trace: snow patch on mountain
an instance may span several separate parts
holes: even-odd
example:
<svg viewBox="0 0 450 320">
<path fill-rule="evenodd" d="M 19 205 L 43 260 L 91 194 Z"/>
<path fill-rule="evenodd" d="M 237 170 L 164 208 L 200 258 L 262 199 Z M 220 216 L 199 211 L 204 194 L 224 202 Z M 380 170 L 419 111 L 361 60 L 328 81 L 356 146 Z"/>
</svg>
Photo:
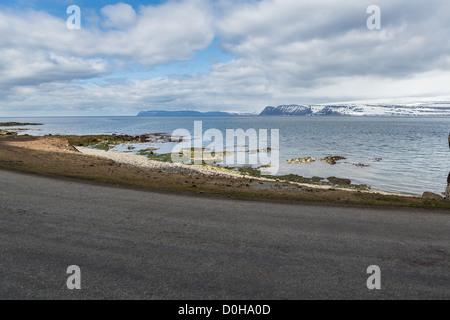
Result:
<svg viewBox="0 0 450 320">
<path fill-rule="evenodd" d="M 437 97 L 435 98 L 421 98 L 415 99 L 411 98 L 405 99 L 368 101 L 369 102 L 360 101 L 336 103 L 331 104 L 309 105 L 283 105 L 276 107 L 271 106 L 267 107 L 261 112 L 260 116 L 450 116 L 450 97 Z"/>
</svg>

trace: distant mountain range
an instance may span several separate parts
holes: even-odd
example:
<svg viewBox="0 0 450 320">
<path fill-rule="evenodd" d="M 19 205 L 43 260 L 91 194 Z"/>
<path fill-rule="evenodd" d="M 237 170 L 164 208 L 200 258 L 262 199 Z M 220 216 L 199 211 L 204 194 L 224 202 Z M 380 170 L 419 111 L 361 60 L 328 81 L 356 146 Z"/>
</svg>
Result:
<svg viewBox="0 0 450 320">
<path fill-rule="evenodd" d="M 271 106 L 267 106 L 260 114 L 260 116 L 311 116 L 313 113 L 312 109 L 310 106 L 300 105 L 280 105 L 282 106 L 275 107 Z"/>
<path fill-rule="evenodd" d="M 324 105 L 283 105 L 276 107 L 268 106 L 261 112 L 260 116 L 450 116 L 450 99 L 440 100 L 434 100 L 424 99 L 409 101 L 405 99 L 401 101 L 391 102 L 358 102 Z"/>
<path fill-rule="evenodd" d="M 263 116 L 450 116 L 450 97 L 439 97 L 435 98 L 417 98 L 401 99 L 385 101 L 380 100 L 374 101 L 325 104 L 309 105 L 293 105 L 268 106 L 258 115 Z M 155 111 L 142 111 L 136 116 L 141 117 L 217 117 L 240 116 L 254 116 L 258 114 L 244 113 L 212 112 L 186 111 L 166 111 L 159 110 Z"/>
</svg>

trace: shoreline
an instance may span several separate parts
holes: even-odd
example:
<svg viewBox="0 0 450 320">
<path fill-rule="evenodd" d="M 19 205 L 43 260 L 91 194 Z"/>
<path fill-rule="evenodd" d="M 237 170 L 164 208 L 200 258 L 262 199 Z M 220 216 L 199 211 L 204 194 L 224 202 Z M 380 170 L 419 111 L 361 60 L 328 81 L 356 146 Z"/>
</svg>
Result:
<svg viewBox="0 0 450 320">
<path fill-rule="evenodd" d="M 262 176 L 272 179 L 296 182 L 306 186 L 311 186 L 315 188 L 321 188 L 328 185 L 345 189 L 370 189 L 375 192 L 385 195 L 412 196 L 422 196 L 424 192 L 431 193 L 443 197 L 446 186 L 440 179 L 437 184 L 437 178 L 431 181 L 427 180 L 423 183 L 417 183 L 417 181 L 411 181 L 411 175 L 405 181 L 400 177 L 395 180 L 383 177 L 386 167 L 370 163 L 392 160 L 379 158 L 354 159 L 341 150 L 338 154 L 349 157 L 349 161 L 339 161 L 339 168 L 326 167 L 306 165 L 304 170 L 298 166 L 292 166 L 286 165 L 284 155 L 280 164 L 280 172 L 272 173 L 263 166 L 259 167 L 253 166 L 236 166 L 232 164 L 228 165 L 224 163 L 214 164 L 212 169 L 217 172 L 216 168 L 230 169 L 235 172 L 245 172 L 245 174 L 256 178 Z M 73 146 L 86 146 L 108 151 L 117 151 L 145 155 L 151 160 L 170 162 L 170 142 L 168 148 L 165 144 L 172 141 L 170 135 L 166 133 L 155 133 L 134 135 L 107 133 L 80 135 L 63 135 L 55 133 L 46 135 L 34 131 L 29 135 L 23 132 L 17 131 L 17 137 L 51 137 L 68 139 Z M 317 160 L 325 160 L 331 156 L 322 159 L 325 155 L 334 153 L 325 151 L 320 154 L 313 154 Z M 375 169 L 354 169 L 350 164 L 363 167 L 369 166 Z M 146 142 L 150 147 L 146 149 L 138 144 Z M 142 152 L 153 148 L 155 152 Z M 293 158 L 297 155 L 289 155 Z M 388 164 L 387 170 L 391 169 Z M 302 160 L 296 158 L 291 160 Z M 16 124 L 20 122 L 10 122 Z M 397 172 L 401 172 L 396 168 Z"/>
<path fill-rule="evenodd" d="M 87 155 L 103 157 L 114 161 L 122 165 L 128 166 L 132 166 L 144 169 L 164 170 L 170 172 L 177 172 L 181 171 L 187 173 L 194 173 L 215 176 L 219 176 L 232 179 L 238 178 L 242 178 L 244 174 L 238 173 L 232 173 L 228 170 L 210 166 L 200 166 L 177 164 L 147 159 L 147 156 L 120 151 L 110 150 L 108 151 L 85 147 L 74 147 L 80 152 Z M 395 196 L 404 197 L 416 197 L 421 195 L 402 193 L 398 193 L 375 189 L 361 190 L 339 186 L 324 185 L 301 183 L 290 181 L 285 181 L 290 184 L 300 186 L 328 190 L 337 188 L 344 191 L 353 192 L 357 192 Z M 260 181 L 275 182 L 281 182 L 279 180 L 261 177 L 252 177 L 252 179 Z"/>
<path fill-rule="evenodd" d="M 220 196 L 238 199 L 248 199 L 258 201 L 274 201 L 313 203 L 335 205 L 349 205 L 379 207 L 391 207 L 438 209 L 450 210 L 450 202 L 435 194 L 424 196 L 394 193 L 371 189 L 362 190 L 326 185 L 316 185 L 290 181 L 250 176 L 245 173 L 231 172 L 212 165 L 213 171 L 201 166 L 183 165 L 151 160 L 143 156 L 126 152 L 101 150 L 76 146 L 68 140 L 60 137 L 47 136 L 43 137 L 21 136 L 10 137 L 0 136 L 0 168 L 55 177 L 73 178 L 116 185 L 163 191 Z"/>
</svg>

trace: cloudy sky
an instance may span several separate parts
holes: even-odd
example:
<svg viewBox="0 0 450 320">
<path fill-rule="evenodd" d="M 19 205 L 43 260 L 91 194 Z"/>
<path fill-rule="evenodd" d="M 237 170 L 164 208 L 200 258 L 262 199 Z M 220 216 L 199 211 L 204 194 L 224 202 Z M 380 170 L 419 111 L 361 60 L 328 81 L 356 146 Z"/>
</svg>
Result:
<svg viewBox="0 0 450 320">
<path fill-rule="evenodd" d="M 450 0 L 348 0 L 344 1 L 328 0 L 166 0 L 157 1 L 17 0 L 0 0 L 0 116 L 117 115 L 133 115 L 142 110 L 180 110 L 258 112 L 268 105 L 322 103 L 343 101 L 450 95 Z M 381 30 L 368 30 L 366 22 L 368 18 L 367 7 L 375 4 L 381 8 Z M 72 30 L 67 27 L 67 7 L 75 4 L 81 9 L 81 30 Z"/>
</svg>

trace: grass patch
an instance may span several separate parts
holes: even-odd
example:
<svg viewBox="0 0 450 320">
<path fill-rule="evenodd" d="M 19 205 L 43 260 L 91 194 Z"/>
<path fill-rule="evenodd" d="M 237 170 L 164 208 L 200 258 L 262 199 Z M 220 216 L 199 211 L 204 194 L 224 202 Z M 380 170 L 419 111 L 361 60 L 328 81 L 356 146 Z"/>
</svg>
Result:
<svg viewBox="0 0 450 320">
<path fill-rule="evenodd" d="M 350 179 L 346 179 L 333 177 L 328 177 L 327 179 L 331 184 L 336 185 L 349 186 L 351 185 L 351 181 Z"/>
<path fill-rule="evenodd" d="M 305 177 L 293 174 L 288 174 L 290 175 L 278 176 L 272 176 L 270 177 L 275 178 L 283 181 L 287 181 L 299 183 L 308 184 L 317 184 L 322 185 L 326 184 L 324 180 L 326 179 L 319 177 L 305 178 Z"/>
<path fill-rule="evenodd" d="M 323 185 L 334 186 L 332 187 L 350 188 L 360 190 L 371 190 L 367 185 L 358 185 L 352 184 L 350 179 L 347 179 L 332 177 L 327 178 L 327 179 L 315 176 L 311 178 L 301 176 L 294 174 L 283 175 L 279 176 L 269 175 L 262 175 L 260 170 L 252 167 L 225 167 L 231 170 L 235 170 L 239 172 L 245 176 L 259 177 L 263 177 L 269 179 L 298 183 L 302 184 Z"/>
<path fill-rule="evenodd" d="M 161 154 L 149 153 L 151 154 L 147 154 L 147 158 L 151 160 L 159 161 L 163 162 L 172 163 L 172 159 L 171 154 Z"/>
<path fill-rule="evenodd" d="M 127 143 L 137 143 L 142 142 L 140 136 L 118 135 L 85 135 L 81 136 L 75 135 L 50 135 L 51 137 L 67 139 L 73 146 L 91 147 L 94 148 L 107 151 L 113 146 L 120 144 Z"/>
<path fill-rule="evenodd" d="M 160 154 L 154 153 L 155 148 L 146 148 L 148 149 L 143 149 L 138 151 L 138 154 L 141 155 L 145 156 L 149 159 L 151 160 L 165 162 L 172 163 L 172 161 L 171 154 Z"/>
<path fill-rule="evenodd" d="M 248 175 L 248 176 L 257 177 L 261 177 L 261 173 L 259 169 L 256 169 L 252 167 L 236 167 L 238 168 L 234 168 L 239 172 L 245 176 Z"/>
</svg>

